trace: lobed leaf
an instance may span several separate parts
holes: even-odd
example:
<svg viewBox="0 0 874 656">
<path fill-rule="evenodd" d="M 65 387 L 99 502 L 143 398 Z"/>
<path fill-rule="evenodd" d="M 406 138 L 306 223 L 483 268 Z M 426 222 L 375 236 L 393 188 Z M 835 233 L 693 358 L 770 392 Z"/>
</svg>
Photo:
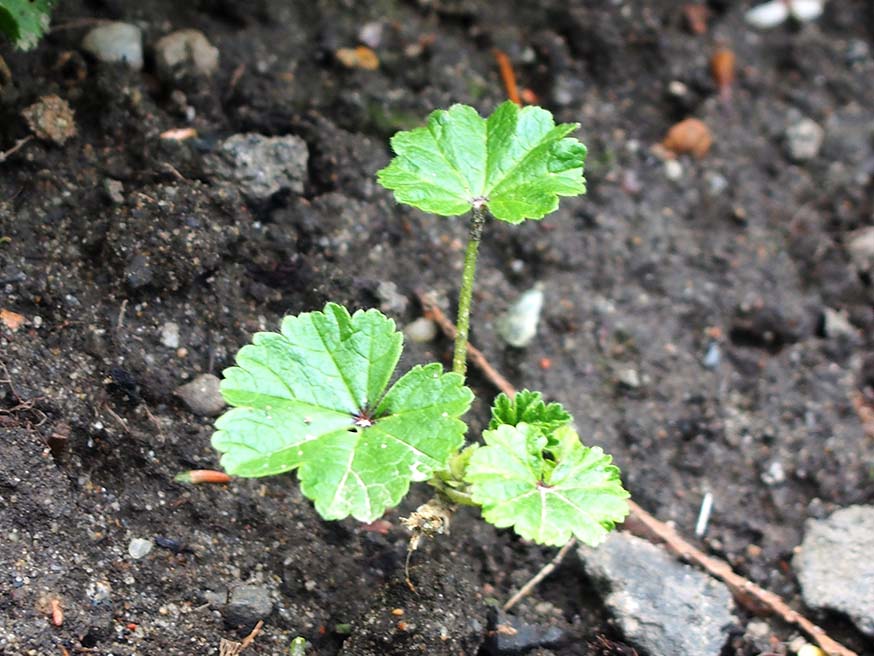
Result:
<svg viewBox="0 0 874 656">
<path fill-rule="evenodd" d="M 6 35 L 18 49 L 28 50 L 34 47 L 48 28 L 51 10 L 56 0 L 0 0 L 0 32 Z"/>
<path fill-rule="evenodd" d="M 322 312 L 310 312 L 284 318 L 280 333 L 259 333 L 237 354 L 236 366 L 225 370 L 220 390 L 232 409 L 218 419 L 211 444 L 223 454 L 221 462 L 230 475 L 257 477 L 297 470 L 303 493 L 315 502 L 316 510 L 327 519 L 340 519 L 350 515 L 362 521 L 373 521 L 401 500 L 412 481 L 427 480 L 435 470 L 446 468 L 450 456 L 462 446 L 466 425 L 458 418 L 466 412 L 473 398 L 460 375 L 444 372 L 439 364 L 414 367 L 385 392 L 402 350 L 402 337 L 391 320 L 375 310 L 357 311 L 351 316 L 345 308 L 329 302 Z"/>
<path fill-rule="evenodd" d="M 535 106 L 520 108 L 513 102 L 505 101 L 485 120 L 470 106 L 456 104 L 448 109 L 431 112 L 425 127 L 397 133 L 390 141 L 396 156 L 387 167 L 377 173 L 381 186 L 394 191 L 396 201 L 414 206 L 424 211 L 447 216 L 460 215 L 470 210 L 474 204 L 485 204 L 494 217 L 512 223 L 541 218 L 558 207 L 558 196 L 575 196 L 586 192 L 583 170 L 587 148 L 576 139 L 566 136 L 579 127 L 576 123 L 555 125 L 551 112 Z"/>
<path fill-rule="evenodd" d="M 565 544 L 572 536 L 589 545 L 596 545 L 603 541 L 610 530 L 628 515 L 628 492 L 623 489 L 618 468 L 611 464 L 612 459 L 598 447 L 589 448 L 582 445 L 576 432 L 568 426 L 559 427 L 551 436 L 554 447 L 547 447 L 547 437 L 536 427 L 523 423 L 516 426 L 504 424 L 484 433 L 485 446 L 473 451 L 464 479 L 469 483 L 473 501 L 481 505 L 484 519 L 498 527 L 512 527 L 522 537 L 542 544 L 558 546 Z"/>
</svg>

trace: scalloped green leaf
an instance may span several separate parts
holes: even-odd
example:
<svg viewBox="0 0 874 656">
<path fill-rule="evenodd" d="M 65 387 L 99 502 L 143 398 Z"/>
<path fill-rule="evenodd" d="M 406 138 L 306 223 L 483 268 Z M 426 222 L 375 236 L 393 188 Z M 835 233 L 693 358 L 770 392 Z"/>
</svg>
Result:
<svg viewBox="0 0 874 656">
<path fill-rule="evenodd" d="M 611 530 L 628 515 L 628 492 L 622 488 L 619 470 L 599 447 L 585 447 L 574 430 L 564 425 L 553 432 L 555 446 L 547 447 L 547 438 L 535 427 L 522 423 L 515 427 L 505 424 L 484 432 L 485 445 L 473 452 L 465 475 L 474 502 L 481 505 L 484 518 L 497 527 L 512 527 L 522 537 L 541 544 L 557 546 L 563 545 L 573 536 L 593 547 L 603 541 Z"/>
<path fill-rule="evenodd" d="M 495 218 L 517 224 L 526 219 L 539 219 L 558 208 L 559 196 L 573 196 L 585 193 L 584 166 L 587 148 L 576 139 L 566 136 L 579 127 L 577 123 L 555 124 L 551 113 L 539 107 L 529 106 L 521 109 L 513 102 L 505 101 L 485 120 L 471 106 L 456 104 L 446 110 L 436 110 L 430 114 L 425 127 L 397 133 L 390 142 L 396 155 L 389 166 L 378 172 L 378 183 L 393 191 L 398 202 L 414 206 L 424 211 L 446 216 L 460 215 L 468 211 L 476 204 L 485 205 Z"/>
<path fill-rule="evenodd" d="M 314 501 L 316 509 L 325 519 L 341 519 L 350 515 L 364 522 L 374 521 L 403 498 L 411 482 L 427 480 L 435 470 L 446 468 L 451 455 L 463 445 L 466 426 L 459 418 L 468 410 L 473 397 L 460 375 L 444 372 L 440 364 L 414 367 L 385 391 L 402 351 L 402 336 L 395 328 L 394 322 L 375 310 L 350 312 L 330 302 L 322 312 L 309 312 L 283 318 L 280 333 L 259 333 L 238 353 L 235 366 L 225 370 L 220 392 L 232 408 L 217 420 L 212 445 L 223 454 L 221 464 L 230 475 L 259 478 L 296 469 L 303 494 Z"/>
<path fill-rule="evenodd" d="M 48 28 L 51 10 L 56 0 L 0 0 L 0 31 L 8 37 L 17 48 L 24 50 L 29 50 L 35 46 Z"/>
<path fill-rule="evenodd" d="M 548 434 L 560 427 L 569 424 L 573 419 L 560 403 L 553 402 L 546 404 L 543 400 L 540 392 L 525 390 L 521 390 L 512 398 L 503 393 L 499 394 L 495 399 L 491 410 L 492 417 L 488 428 L 493 430 L 504 424 L 514 426 L 523 423 L 533 426 Z"/>
</svg>

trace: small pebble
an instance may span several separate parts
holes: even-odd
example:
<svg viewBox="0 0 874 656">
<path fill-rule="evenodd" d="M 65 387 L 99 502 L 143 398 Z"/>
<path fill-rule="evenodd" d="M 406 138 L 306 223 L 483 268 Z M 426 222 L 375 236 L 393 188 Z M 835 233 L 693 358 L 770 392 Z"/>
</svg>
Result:
<svg viewBox="0 0 874 656">
<path fill-rule="evenodd" d="M 497 332 L 505 342 L 513 347 L 522 348 L 528 345 L 536 335 L 544 300 L 544 293 L 539 285 L 522 294 L 497 321 Z"/>
<path fill-rule="evenodd" d="M 270 592 L 266 587 L 257 585 L 242 585 L 232 589 L 228 603 L 220 610 L 226 624 L 233 626 L 240 626 L 250 628 L 260 620 L 267 618 L 273 612 L 273 603 L 270 597 Z"/>
<path fill-rule="evenodd" d="M 125 62 L 131 69 L 139 71 L 143 68 L 142 34 L 140 28 L 131 24 L 120 22 L 111 22 L 96 26 L 87 33 L 82 42 L 82 47 L 103 62 Z"/>
<path fill-rule="evenodd" d="M 141 559 L 150 553 L 154 545 L 154 541 L 140 538 L 134 538 L 129 542 L 128 551 L 129 555 L 134 559 Z"/>
<path fill-rule="evenodd" d="M 768 467 L 766 472 L 762 474 L 762 479 L 765 484 L 771 486 L 776 486 L 786 481 L 786 475 L 782 464 L 778 461 L 773 461 Z"/>
<path fill-rule="evenodd" d="M 380 300 L 380 309 L 384 312 L 395 314 L 403 314 L 408 306 L 408 298 L 399 291 L 397 286 L 394 282 L 388 281 L 380 281 L 377 287 L 376 293 Z"/>
<path fill-rule="evenodd" d="M 794 161 L 801 162 L 813 159 L 817 156 L 824 139 L 825 133 L 822 127 L 814 121 L 808 118 L 804 118 L 788 127 L 785 133 L 785 146 L 787 154 Z"/>
<path fill-rule="evenodd" d="M 629 389 L 638 389 L 641 385 L 641 381 L 640 376 L 637 370 L 632 368 L 628 368 L 618 371 L 617 378 L 618 382 Z"/>
<path fill-rule="evenodd" d="M 425 317 L 420 317 L 409 324 L 405 327 L 404 332 L 405 336 L 411 341 L 417 343 L 426 343 L 431 341 L 437 336 L 438 328 L 435 322 Z"/>
<path fill-rule="evenodd" d="M 200 416 L 217 416 L 225 409 L 225 402 L 220 392 L 220 379 L 213 374 L 200 374 L 192 381 L 177 388 L 174 394 L 183 400 L 192 412 Z"/>
<path fill-rule="evenodd" d="M 681 179 L 683 175 L 683 168 L 680 162 L 675 159 L 670 159 L 665 161 L 664 166 L 664 170 L 666 178 L 672 181 L 677 181 Z"/>
<path fill-rule="evenodd" d="M 850 257 L 854 265 L 859 271 L 864 273 L 874 271 L 874 227 L 866 227 L 849 234 L 849 239 L 847 247 Z"/>
<path fill-rule="evenodd" d="M 174 322 L 167 322 L 162 325 L 160 340 L 165 347 L 172 349 L 177 349 L 180 345 L 180 332 L 178 324 Z"/>
<path fill-rule="evenodd" d="M 823 311 L 823 332 L 827 338 L 853 338 L 857 336 L 857 331 L 850 322 L 845 312 L 840 312 L 826 306 Z"/>
<path fill-rule="evenodd" d="M 216 72 L 219 66 L 219 50 L 213 46 L 201 31 L 193 29 L 185 29 L 173 32 L 160 39 L 155 45 L 155 60 L 159 77 L 166 81 L 172 81 L 178 74 L 190 71 L 202 76 L 207 77 Z"/>
<path fill-rule="evenodd" d="M 109 178 L 105 178 L 103 184 L 103 186 L 106 196 L 113 204 L 120 205 L 124 203 L 124 187 L 122 182 Z"/>
<path fill-rule="evenodd" d="M 714 369 L 718 368 L 721 360 L 721 351 L 718 342 L 710 342 L 702 362 L 703 366 L 709 369 Z"/>
</svg>

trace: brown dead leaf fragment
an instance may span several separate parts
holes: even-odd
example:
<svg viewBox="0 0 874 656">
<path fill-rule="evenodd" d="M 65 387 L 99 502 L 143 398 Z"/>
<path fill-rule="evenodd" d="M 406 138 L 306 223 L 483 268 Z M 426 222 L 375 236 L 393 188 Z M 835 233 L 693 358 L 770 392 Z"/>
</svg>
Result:
<svg viewBox="0 0 874 656">
<path fill-rule="evenodd" d="M 379 59 L 375 52 L 371 49 L 365 46 L 358 46 L 355 48 L 341 48 L 336 51 L 335 55 L 340 62 L 348 68 L 357 68 L 367 70 L 377 70 L 380 64 Z"/>
<path fill-rule="evenodd" d="M 702 157 L 707 154 L 712 144 L 713 139 L 709 128 L 701 120 L 693 118 L 687 118 L 671 127 L 662 143 L 663 147 L 676 154 L 692 154 L 697 157 Z"/>
<path fill-rule="evenodd" d="M 726 98 L 730 96 L 731 88 L 735 80 L 736 58 L 734 53 L 730 50 L 726 48 L 721 48 L 714 53 L 710 61 L 710 65 L 711 73 L 719 91 L 721 97 Z"/>
<path fill-rule="evenodd" d="M 10 331 L 15 332 L 24 324 L 26 318 L 22 315 L 5 309 L 0 309 L 0 320 Z"/>
<path fill-rule="evenodd" d="M 30 128 L 39 139 L 61 145 L 77 134 L 77 129 L 73 110 L 66 101 L 56 95 L 48 95 L 42 97 L 35 103 L 22 111 L 22 115 L 26 120 Z"/>
</svg>

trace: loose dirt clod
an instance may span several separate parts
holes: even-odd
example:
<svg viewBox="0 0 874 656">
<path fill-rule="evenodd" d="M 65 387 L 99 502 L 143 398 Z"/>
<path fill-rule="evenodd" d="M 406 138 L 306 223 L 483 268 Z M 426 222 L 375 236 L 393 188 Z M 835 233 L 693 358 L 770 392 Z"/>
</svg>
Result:
<svg viewBox="0 0 874 656">
<path fill-rule="evenodd" d="M 695 118 L 688 118 L 672 126 L 662 143 L 663 147 L 676 154 L 692 154 L 697 157 L 702 157 L 707 154 L 712 144 L 713 139 L 710 130 L 704 122 Z"/>
<path fill-rule="evenodd" d="M 61 145 L 78 133 L 73 110 L 65 100 L 56 95 L 47 95 L 42 97 L 35 103 L 22 111 L 22 115 L 26 120 L 30 128 L 39 139 Z"/>
</svg>

